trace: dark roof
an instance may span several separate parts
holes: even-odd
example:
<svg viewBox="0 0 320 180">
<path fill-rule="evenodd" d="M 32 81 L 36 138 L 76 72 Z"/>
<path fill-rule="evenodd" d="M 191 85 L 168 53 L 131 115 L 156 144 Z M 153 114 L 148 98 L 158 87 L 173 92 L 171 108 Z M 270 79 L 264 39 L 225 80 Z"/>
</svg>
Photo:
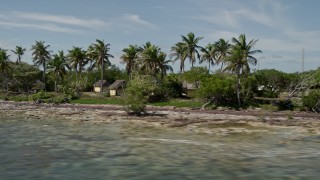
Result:
<svg viewBox="0 0 320 180">
<path fill-rule="evenodd" d="M 32 83 L 32 85 L 31 89 L 34 90 L 40 90 L 44 89 L 44 83 L 42 81 L 38 80 L 35 81 L 37 82 Z"/>
<path fill-rule="evenodd" d="M 100 80 L 98 81 L 94 84 L 94 87 L 100 87 L 101 86 L 101 82 L 103 86 L 108 86 L 111 84 L 105 80 Z"/>
<path fill-rule="evenodd" d="M 184 80 L 182 85 L 184 89 L 191 90 L 195 90 L 196 89 L 194 84 L 189 83 L 185 81 Z"/>
<path fill-rule="evenodd" d="M 112 90 L 116 90 L 125 86 L 126 82 L 125 80 L 116 80 L 114 83 L 109 86 L 109 89 Z"/>
</svg>

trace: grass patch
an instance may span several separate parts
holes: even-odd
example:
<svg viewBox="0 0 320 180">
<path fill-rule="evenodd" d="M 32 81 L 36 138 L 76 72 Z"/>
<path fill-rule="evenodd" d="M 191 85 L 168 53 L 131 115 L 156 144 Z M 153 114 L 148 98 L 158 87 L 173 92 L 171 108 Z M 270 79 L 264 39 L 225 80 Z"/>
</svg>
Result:
<svg viewBox="0 0 320 180">
<path fill-rule="evenodd" d="M 173 99 L 170 99 L 172 100 L 161 102 L 155 102 L 150 104 L 150 105 L 159 106 L 166 106 L 183 107 L 189 107 L 193 108 L 198 107 L 202 107 L 200 106 L 204 103 L 198 101 L 190 100 Z"/>
<path fill-rule="evenodd" d="M 0 100 L 6 100 L 13 101 L 17 102 L 28 101 L 28 96 L 26 95 L 20 94 L 22 95 L 2 95 L 4 94 L 0 95 Z"/>
<path fill-rule="evenodd" d="M 264 110 L 271 111 L 278 111 L 278 107 L 271 104 L 261 104 L 259 107 Z"/>
<path fill-rule="evenodd" d="M 122 105 L 122 100 L 119 98 L 109 97 L 111 98 L 103 97 L 83 97 L 75 100 L 71 100 L 70 104 L 107 104 L 118 105 Z"/>
<path fill-rule="evenodd" d="M 69 103 L 74 104 L 104 104 L 121 105 L 123 104 L 123 100 L 119 97 L 102 97 L 104 96 L 98 97 L 92 97 L 84 96 L 86 97 L 82 97 L 79 99 L 73 100 Z M 150 103 L 150 105 L 159 106 L 165 106 L 184 107 L 189 107 L 193 108 L 197 107 L 201 107 L 202 103 L 198 101 L 190 100 L 173 99 L 168 101 L 162 102 L 158 102 Z"/>
</svg>

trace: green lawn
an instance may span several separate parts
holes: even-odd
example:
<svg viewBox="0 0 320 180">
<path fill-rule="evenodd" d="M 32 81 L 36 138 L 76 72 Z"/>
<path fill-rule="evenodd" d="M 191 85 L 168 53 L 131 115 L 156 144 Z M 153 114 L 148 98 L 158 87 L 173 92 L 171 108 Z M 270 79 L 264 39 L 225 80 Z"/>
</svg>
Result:
<svg viewBox="0 0 320 180">
<path fill-rule="evenodd" d="M 74 104 L 104 104 L 121 105 L 123 104 L 121 98 L 117 97 L 83 97 L 81 98 L 76 100 L 72 100 L 71 103 Z M 170 101 L 160 102 L 150 103 L 150 105 L 159 106 L 166 106 L 185 107 L 199 107 L 203 104 L 202 103 L 197 101 L 191 100 L 172 99 Z"/>
<path fill-rule="evenodd" d="M 73 100 L 72 99 L 71 104 L 105 104 L 120 105 L 122 104 L 122 100 L 119 98 L 114 98 L 108 97 L 110 98 L 102 97 L 93 97 L 95 98 L 91 97 L 85 97 L 75 100 Z"/>
<path fill-rule="evenodd" d="M 94 96 L 89 96 L 85 95 L 79 99 L 73 100 L 69 103 L 74 104 L 104 104 L 117 105 L 121 105 L 123 104 L 123 100 L 119 97 L 114 97 Z M 201 107 L 202 103 L 196 100 L 178 99 L 172 99 L 168 101 L 151 103 L 148 105 L 159 106 L 165 106 L 184 107 L 188 107 L 192 108 Z M 24 95 L 7 96 L 3 94 L 0 94 L 0 99 L 7 99 L 13 101 L 19 102 L 20 101 L 28 101 L 28 96 Z M 57 96 L 58 95 L 53 95 L 53 97 Z"/>
<path fill-rule="evenodd" d="M 201 107 L 201 105 L 204 104 L 198 101 L 192 100 L 188 100 L 174 99 L 169 100 L 171 101 L 159 102 L 151 103 L 151 105 L 158 106 L 166 106 L 183 107 L 189 107 L 193 108 L 197 107 Z"/>
</svg>

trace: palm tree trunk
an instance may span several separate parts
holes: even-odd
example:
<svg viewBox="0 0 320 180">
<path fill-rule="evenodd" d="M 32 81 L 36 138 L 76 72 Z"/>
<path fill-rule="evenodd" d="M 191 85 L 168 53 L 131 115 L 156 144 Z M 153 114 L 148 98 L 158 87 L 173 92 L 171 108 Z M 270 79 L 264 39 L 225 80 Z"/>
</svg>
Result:
<svg viewBox="0 0 320 180">
<path fill-rule="evenodd" d="M 237 93 L 238 105 L 240 106 L 241 105 L 240 96 L 240 77 L 237 77 Z"/>
<path fill-rule="evenodd" d="M 77 68 L 75 69 L 76 73 L 76 81 L 78 81 L 78 72 Z"/>
<path fill-rule="evenodd" d="M 102 94 L 103 90 L 103 84 L 104 70 L 104 61 L 102 58 L 102 62 L 100 63 L 102 63 L 101 76 L 100 90 L 100 94 Z"/>
<path fill-rule="evenodd" d="M 236 87 L 237 91 L 237 95 L 238 105 L 240 106 L 241 105 L 240 94 L 240 70 L 238 67 L 237 72 L 237 86 Z"/>
<path fill-rule="evenodd" d="M 181 60 L 180 67 L 180 73 L 183 73 L 183 65 Z"/>
<path fill-rule="evenodd" d="M 43 73 L 43 79 L 44 87 L 44 91 L 46 91 L 46 80 L 45 76 L 46 72 L 45 74 L 46 70 L 46 65 L 44 61 L 43 66 L 43 70 L 44 68 Z"/>
<path fill-rule="evenodd" d="M 3 90 L 4 88 L 6 92 L 8 92 L 7 83 L 7 81 L 6 76 L 3 76 Z"/>
<path fill-rule="evenodd" d="M 221 62 L 221 66 L 220 70 L 222 71 L 223 67 L 223 62 Z"/>
</svg>

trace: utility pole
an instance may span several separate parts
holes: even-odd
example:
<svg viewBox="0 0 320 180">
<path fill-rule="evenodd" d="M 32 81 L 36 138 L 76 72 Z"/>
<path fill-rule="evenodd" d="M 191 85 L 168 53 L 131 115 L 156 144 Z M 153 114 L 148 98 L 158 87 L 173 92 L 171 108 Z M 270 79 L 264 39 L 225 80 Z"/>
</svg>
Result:
<svg viewBox="0 0 320 180">
<path fill-rule="evenodd" d="M 302 50 L 302 72 L 304 72 L 304 47 Z"/>
</svg>

